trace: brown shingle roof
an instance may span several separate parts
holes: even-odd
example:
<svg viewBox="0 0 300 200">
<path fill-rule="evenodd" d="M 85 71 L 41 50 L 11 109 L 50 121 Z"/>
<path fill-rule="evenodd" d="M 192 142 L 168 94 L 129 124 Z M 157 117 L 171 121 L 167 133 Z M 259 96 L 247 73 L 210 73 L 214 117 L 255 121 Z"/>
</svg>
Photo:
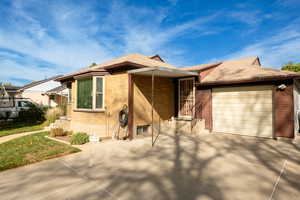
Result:
<svg viewBox="0 0 300 200">
<path fill-rule="evenodd" d="M 176 67 L 167 63 L 153 59 L 153 57 L 157 57 L 159 55 L 151 56 L 147 56 L 140 54 L 136 53 L 132 53 L 125 56 L 120 57 L 97 65 L 92 67 L 86 68 L 74 73 L 66 75 L 57 79 L 55 79 L 59 81 L 62 80 L 81 74 L 93 71 L 101 72 L 101 71 L 105 72 L 108 69 L 126 65 L 132 65 L 138 67 L 162 67 L 176 69 Z"/>
<path fill-rule="evenodd" d="M 213 70 L 202 80 L 201 79 L 200 85 L 211 85 L 233 83 L 248 82 L 252 82 L 268 80 L 285 79 L 296 77 L 300 77 L 300 73 L 285 71 L 262 67 L 256 64 L 243 64 L 239 62 L 231 61 L 225 61 Z"/>
<path fill-rule="evenodd" d="M 214 63 L 202 64 L 193 66 L 180 68 L 180 70 L 191 71 L 199 71 L 204 70 L 209 68 L 214 67 L 222 63 L 223 62 L 218 62 Z"/>
<path fill-rule="evenodd" d="M 58 93 L 66 89 L 67 87 L 65 85 L 61 85 L 59 86 L 47 91 L 46 94 L 48 93 L 49 94 L 54 93 Z"/>
<path fill-rule="evenodd" d="M 192 66 L 179 68 L 182 70 L 193 71 L 200 71 L 208 69 L 212 67 L 215 67 L 221 64 L 227 64 L 233 62 L 237 64 L 245 64 L 252 65 L 256 63 L 260 64 L 259 59 L 258 57 L 246 57 L 248 58 L 243 58 L 232 60 L 223 61 L 219 62 L 210 63 L 206 64 L 203 64 Z"/>
<path fill-rule="evenodd" d="M 104 69 L 108 69 L 113 67 L 119 64 L 126 63 L 133 63 L 142 67 L 162 67 L 176 69 L 176 67 L 171 65 L 151 58 L 151 57 L 136 53 L 132 53 L 125 56 L 120 57 L 115 59 L 113 59 L 107 62 L 105 62 L 96 66 L 92 67 L 92 69 L 102 68 Z"/>
</svg>

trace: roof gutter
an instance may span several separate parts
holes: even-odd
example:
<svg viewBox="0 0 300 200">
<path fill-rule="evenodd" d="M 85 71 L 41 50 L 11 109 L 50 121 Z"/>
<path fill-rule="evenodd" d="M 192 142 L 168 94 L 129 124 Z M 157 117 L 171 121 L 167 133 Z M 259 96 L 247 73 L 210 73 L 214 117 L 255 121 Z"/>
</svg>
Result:
<svg viewBox="0 0 300 200">
<path fill-rule="evenodd" d="M 297 78 L 300 79 L 300 75 L 291 75 L 289 76 L 282 76 L 272 77 L 256 78 L 240 80 L 224 81 L 214 81 L 202 83 L 200 82 L 196 83 L 197 86 L 209 86 L 226 85 L 234 84 L 247 83 L 263 82 L 270 81 L 275 81 L 286 80 L 293 79 Z"/>
<path fill-rule="evenodd" d="M 132 70 L 126 71 L 130 74 L 138 74 L 147 75 L 147 73 L 149 73 L 153 71 L 164 72 L 165 72 L 170 75 L 164 75 L 167 77 L 172 77 L 172 73 L 174 77 L 175 76 L 198 76 L 199 74 L 195 72 L 187 71 L 186 71 L 175 69 L 160 67 L 146 67 L 144 68 Z M 151 75 L 150 73 L 149 75 Z"/>
</svg>

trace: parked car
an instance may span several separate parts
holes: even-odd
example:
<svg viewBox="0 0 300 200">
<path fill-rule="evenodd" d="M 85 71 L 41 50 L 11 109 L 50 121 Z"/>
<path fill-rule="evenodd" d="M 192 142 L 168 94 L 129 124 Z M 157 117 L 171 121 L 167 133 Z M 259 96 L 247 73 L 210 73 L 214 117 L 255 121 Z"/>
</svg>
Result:
<svg viewBox="0 0 300 200">
<path fill-rule="evenodd" d="M 14 119 L 18 117 L 20 112 L 21 111 L 30 109 L 30 107 L 35 106 L 37 106 L 28 99 L 20 98 L 16 98 L 18 99 L 0 99 L 0 119 Z"/>
</svg>

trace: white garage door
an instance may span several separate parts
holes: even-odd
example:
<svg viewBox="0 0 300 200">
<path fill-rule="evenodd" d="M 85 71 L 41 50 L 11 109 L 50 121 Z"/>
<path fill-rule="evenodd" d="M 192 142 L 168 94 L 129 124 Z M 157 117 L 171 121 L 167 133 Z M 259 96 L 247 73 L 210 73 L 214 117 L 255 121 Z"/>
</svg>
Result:
<svg viewBox="0 0 300 200">
<path fill-rule="evenodd" d="M 213 131 L 216 132 L 228 133 L 252 136 L 265 137 L 272 137 L 273 133 L 272 100 L 272 90 L 271 86 L 251 86 L 247 87 L 231 87 L 217 88 L 212 90 L 212 109 L 213 127 Z"/>
</svg>

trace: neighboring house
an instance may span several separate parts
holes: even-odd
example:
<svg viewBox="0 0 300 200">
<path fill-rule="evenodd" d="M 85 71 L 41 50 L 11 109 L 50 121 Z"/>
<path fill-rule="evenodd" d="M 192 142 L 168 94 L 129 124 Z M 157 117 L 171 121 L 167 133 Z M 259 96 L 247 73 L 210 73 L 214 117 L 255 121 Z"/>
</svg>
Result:
<svg viewBox="0 0 300 200">
<path fill-rule="evenodd" d="M 57 76 L 55 76 L 50 78 L 38 81 L 33 82 L 24 86 L 20 89 L 21 94 L 23 98 L 28 98 L 32 101 L 40 105 L 45 106 L 55 107 L 60 104 L 64 102 L 66 102 L 68 94 L 68 89 L 64 86 L 62 86 L 59 82 L 55 81 L 53 81 L 57 78 L 61 77 L 61 75 Z"/>
<path fill-rule="evenodd" d="M 13 106 L 15 101 L 13 100 L 16 98 L 20 97 L 20 93 L 19 91 L 20 87 L 16 86 L 10 86 L 0 85 L 0 108 L 3 107 Z"/>
<path fill-rule="evenodd" d="M 44 95 L 48 96 L 49 100 L 50 98 L 50 102 L 49 106 L 51 107 L 54 107 L 58 105 L 67 104 L 69 96 L 68 91 L 69 93 L 69 91 L 65 85 L 61 85 L 57 87 L 56 87 L 45 92 Z"/>
<path fill-rule="evenodd" d="M 14 86 L 10 86 L 0 85 L 0 98 L 12 98 L 19 97 L 20 95 L 19 89 L 22 87 Z"/>
<path fill-rule="evenodd" d="M 299 84 L 297 79 L 300 78 L 300 74 L 296 73 L 266 68 L 261 67 L 259 57 L 245 58 L 215 63 L 179 68 L 166 63 L 158 56 L 146 56 L 139 54 L 130 54 L 125 56 L 55 79 L 71 89 L 71 98 L 68 110 L 68 115 L 71 120 L 69 125 L 73 131 L 83 131 L 103 137 L 113 136 L 119 124 L 119 112 L 126 104 L 128 108 L 128 129 L 129 137 L 133 138 L 141 127 L 146 127 L 152 125 L 152 115 L 156 128 L 172 119 L 181 120 L 204 121 L 206 129 L 217 133 L 228 133 L 273 138 L 282 137 L 293 138 L 298 129 L 297 111 L 299 107 Z"/>
</svg>

